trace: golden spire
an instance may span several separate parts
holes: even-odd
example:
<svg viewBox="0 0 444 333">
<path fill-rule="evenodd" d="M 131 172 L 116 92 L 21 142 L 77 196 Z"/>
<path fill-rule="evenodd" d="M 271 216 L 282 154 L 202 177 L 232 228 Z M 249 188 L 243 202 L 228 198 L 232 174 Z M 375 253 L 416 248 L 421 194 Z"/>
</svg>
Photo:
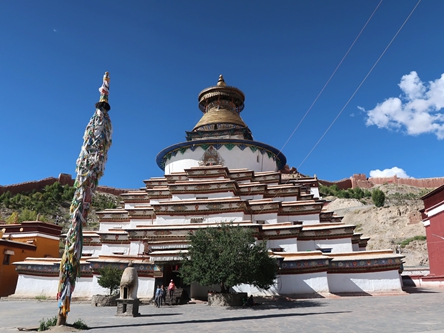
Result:
<svg viewBox="0 0 444 333">
<path fill-rule="evenodd" d="M 218 78 L 217 86 L 219 86 L 226 87 L 226 83 L 225 82 L 222 74 L 220 75 L 219 76 L 219 80 Z"/>
</svg>

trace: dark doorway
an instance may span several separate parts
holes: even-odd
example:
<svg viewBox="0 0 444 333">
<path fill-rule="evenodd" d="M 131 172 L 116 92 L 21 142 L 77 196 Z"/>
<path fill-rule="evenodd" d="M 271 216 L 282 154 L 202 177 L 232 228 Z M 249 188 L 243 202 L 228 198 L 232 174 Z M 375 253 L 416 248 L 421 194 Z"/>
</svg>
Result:
<svg viewBox="0 0 444 333">
<path fill-rule="evenodd" d="M 180 264 L 175 264 L 169 265 L 165 264 L 164 266 L 163 277 L 163 284 L 167 287 L 169 283 L 172 278 L 174 282 L 176 286 L 176 287 L 181 288 L 183 287 L 183 281 L 180 277 L 179 271 L 180 267 Z"/>
</svg>

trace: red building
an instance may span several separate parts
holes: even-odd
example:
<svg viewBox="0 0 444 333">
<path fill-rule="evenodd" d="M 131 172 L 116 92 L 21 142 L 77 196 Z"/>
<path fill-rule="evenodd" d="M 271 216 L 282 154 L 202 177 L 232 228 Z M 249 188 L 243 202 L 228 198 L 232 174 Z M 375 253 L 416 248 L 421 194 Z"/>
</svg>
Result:
<svg viewBox="0 0 444 333">
<path fill-rule="evenodd" d="M 430 270 L 430 274 L 422 278 L 423 282 L 428 282 L 440 284 L 444 281 L 444 184 L 421 198 L 423 200 L 425 209 L 421 210 L 424 225 L 426 229 L 426 232 L 428 251 Z"/>
</svg>

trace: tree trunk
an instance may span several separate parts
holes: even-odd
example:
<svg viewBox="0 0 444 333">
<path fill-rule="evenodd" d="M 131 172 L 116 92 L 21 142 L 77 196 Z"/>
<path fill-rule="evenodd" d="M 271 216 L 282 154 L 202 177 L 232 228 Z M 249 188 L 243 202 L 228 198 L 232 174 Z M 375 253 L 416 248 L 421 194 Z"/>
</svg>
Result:
<svg viewBox="0 0 444 333">
<path fill-rule="evenodd" d="M 221 289 L 221 293 L 227 293 L 229 292 L 229 288 L 223 283 L 225 282 L 221 282 L 220 285 Z"/>
<path fill-rule="evenodd" d="M 67 316 L 62 314 L 62 313 L 59 312 L 57 322 L 57 326 L 66 325 Z"/>
</svg>

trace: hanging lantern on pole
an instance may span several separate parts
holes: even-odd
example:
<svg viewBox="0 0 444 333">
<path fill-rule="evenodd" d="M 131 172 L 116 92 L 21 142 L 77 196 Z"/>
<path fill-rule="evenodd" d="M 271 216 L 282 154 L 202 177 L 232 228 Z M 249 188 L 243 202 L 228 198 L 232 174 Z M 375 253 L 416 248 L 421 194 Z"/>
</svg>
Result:
<svg viewBox="0 0 444 333">
<path fill-rule="evenodd" d="M 57 325 L 65 325 L 68 312 L 70 311 L 70 306 L 72 294 L 74 290 L 77 278 L 80 277 L 80 261 L 82 254 L 83 242 L 82 227 L 86 222 L 91 202 L 100 178 L 103 174 L 108 150 L 111 145 L 112 128 L 110 118 L 108 114 L 110 107 L 108 102 L 109 84 L 109 73 L 105 72 L 102 85 L 99 89 L 100 93 L 100 100 L 95 104 L 96 109 L 87 126 L 83 138 L 83 143 L 76 165 L 75 193 L 70 208 L 70 217 L 71 225 L 66 235 L 64 251 L 60 264 L 59 283 L 57 296 L 59 311 Z"/>
</svg>

